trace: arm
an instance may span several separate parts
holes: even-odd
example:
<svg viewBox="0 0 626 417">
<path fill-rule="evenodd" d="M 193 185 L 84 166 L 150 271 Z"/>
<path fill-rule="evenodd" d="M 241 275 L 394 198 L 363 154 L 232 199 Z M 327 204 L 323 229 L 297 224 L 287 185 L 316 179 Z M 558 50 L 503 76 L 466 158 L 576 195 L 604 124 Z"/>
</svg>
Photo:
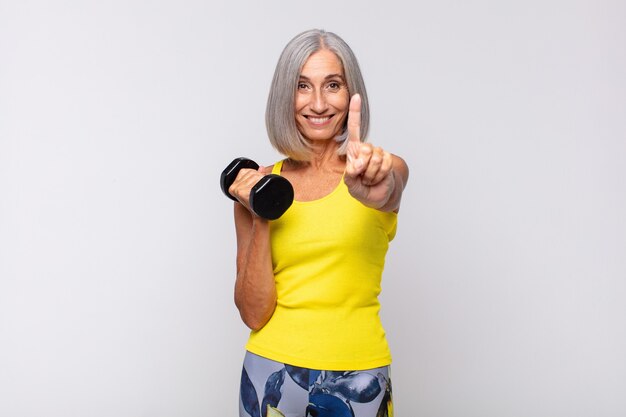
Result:
<svg viewBox="0 0 626 417">
<path fill-rule="evenodd" d="M 237 243 L 237 257 L 236 264 L 237 270 L 234 295 L 235 303 L 245 324 L 252 330 L 258 330 L 264 326 L 271 317 L 275 309 L 277 296 L 271 257 L 269 222 L 253 214 L 242 203 L 235 203 L 234 213 Z M 233 195 L 244 195 L 245 193 L 234 192 Z M 239 186 L 236 179 L 235 187 Z"/>
</svg>

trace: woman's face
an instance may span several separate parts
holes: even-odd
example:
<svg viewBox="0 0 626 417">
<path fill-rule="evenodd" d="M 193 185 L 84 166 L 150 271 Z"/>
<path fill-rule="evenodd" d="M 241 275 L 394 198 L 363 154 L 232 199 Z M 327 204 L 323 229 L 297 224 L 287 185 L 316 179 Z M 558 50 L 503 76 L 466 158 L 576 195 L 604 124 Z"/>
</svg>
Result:
<svg viewBox="0 0 626 417">
<path fill-rule="evenodd" d="M 341 133 L 348 112 L 349 102 L 349 93 L 344 76 L 343 67 L 338 57 L 331 51 L 323 49 L 311 55 L 302 68 L 298 82 L 295 100 L 295 116 L 298 129 L 305 138 L 312 141 L 333 139 Z"/>
</svg>

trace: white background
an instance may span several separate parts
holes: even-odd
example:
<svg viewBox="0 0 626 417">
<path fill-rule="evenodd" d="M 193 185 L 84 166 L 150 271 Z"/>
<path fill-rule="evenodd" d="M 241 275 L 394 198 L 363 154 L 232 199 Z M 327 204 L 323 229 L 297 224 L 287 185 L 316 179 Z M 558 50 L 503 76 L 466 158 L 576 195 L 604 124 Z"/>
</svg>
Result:
<svg viewBox="0 0 626 417">
<path fill-rule="evenodd" d="M 269 84 L 280 51 L 293 35 L 313 27 L 335 31 L 352 46 L 360 61 L 373 104 L 370 141 L 404 157 L 412 169 L 383 281 L 382 314 L 394 356 L 393 375 L 396 412 L 399 417 L 623 417 L 626 413 L 626 5 L 622 0 L 381 2 L 343 1 L 291 2 L 139 1 L 0 1 L 0 416 L 160 417 L 235 416 L 243 346 L 248 335 L 232 302 L 235 248 L 231 204 L 217 186 L 220 171 L 235 156 L 248 156 L 265 165 L 278 160 L 265 135 L 264 110 Z"/>
</svg>

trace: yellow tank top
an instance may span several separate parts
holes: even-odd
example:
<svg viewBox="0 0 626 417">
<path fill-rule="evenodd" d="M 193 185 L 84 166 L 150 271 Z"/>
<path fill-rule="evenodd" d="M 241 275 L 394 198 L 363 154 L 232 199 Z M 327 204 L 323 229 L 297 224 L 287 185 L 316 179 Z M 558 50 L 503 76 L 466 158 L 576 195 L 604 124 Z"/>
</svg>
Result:
<svg viewBox="0 0 626 417">
<path fill-rule="evenodd" d="M 272 259 L 277 291 L 277 305 L 273 315 L 266 325 L 258 331 L 252 331 L 246 347 L 248 351 L 273 360 L 306 368 L 328 370 L 361 370 L 385 366 L 391 363 L 391 355 L 379 315 L 380 305 L 378 300 L 386 252 L 396 230 L 397 215 L 368 208 L 352 197 L 342 179 L 338 186 L 329 194 L 321 199 L 305 202 L 296 201 L 280 218 L 270 223 Z M 281 173 L 282 164 L 282 160 L 273 167 L 273 173 Z"/>
</svg>

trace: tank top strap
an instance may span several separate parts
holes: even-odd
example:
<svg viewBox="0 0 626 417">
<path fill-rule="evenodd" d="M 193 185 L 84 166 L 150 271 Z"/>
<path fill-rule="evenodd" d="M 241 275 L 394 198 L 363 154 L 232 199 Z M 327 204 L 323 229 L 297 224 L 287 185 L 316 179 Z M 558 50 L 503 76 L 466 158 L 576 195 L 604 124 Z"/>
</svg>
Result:
<svg viewBox="0 0 626 417">
<path fill-rule="evenodd" d="M 272 174 L 280 175 L 282 169 L 283 161 L 285 160 L 281 160 L 277 162 L 276 162 L 273 167 L 272 170 Z"/>
</svg>

